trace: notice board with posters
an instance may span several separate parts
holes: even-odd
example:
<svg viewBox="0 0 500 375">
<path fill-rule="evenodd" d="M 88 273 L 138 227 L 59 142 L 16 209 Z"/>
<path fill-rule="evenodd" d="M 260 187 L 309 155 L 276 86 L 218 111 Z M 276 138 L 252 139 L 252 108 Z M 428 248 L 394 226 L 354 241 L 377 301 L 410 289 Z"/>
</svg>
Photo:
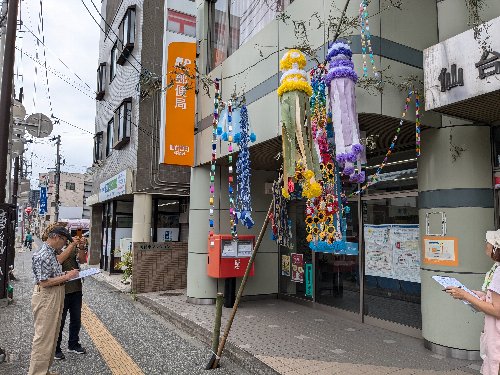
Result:
<svg viewBox="0 0 500 375">
<path fill-rule="evenodd" d="M 364 224 L 364 231 L 365 255 L 365 274 L 371 276 L 377 276 L 390 278 L 400 280 L 420 283 L 420 266 L 421 260 L 419 248 L 419 228 L 418 224 L 395 224 L 373 225 Z"/>
</svg>

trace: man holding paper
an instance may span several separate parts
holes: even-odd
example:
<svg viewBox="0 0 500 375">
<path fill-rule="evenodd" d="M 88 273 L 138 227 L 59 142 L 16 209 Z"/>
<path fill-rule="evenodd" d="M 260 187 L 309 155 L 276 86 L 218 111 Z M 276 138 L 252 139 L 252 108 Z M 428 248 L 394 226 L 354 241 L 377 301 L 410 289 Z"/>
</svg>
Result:
<svg viewBox="0 0 500 375">
<path fill-rule="evenodd" d="M 65 285 L 65 295 L 60 328 L 54 359 L 59 360 L 65 359 L 65 355 L 61 351 L 62 334 L 65 324 L 66 317 L 69 310 L 69 328 L 68 351 L 77 354 L 85 354 L 86 350 L 81 345 L 79 341 L 79 334 L 81 327 L 82 291 L 82 279 L 70 280 Z M 62 266 L 63 271 L 69 271 L 75 269 L 80 269 L 79 265 L 86 263 L 86 257 L 85 238 L 80 236 L 73 239 L 76 244 L 70 252 L 64 251 L 57 255 L 57 260 Z"/>
<path fill-rule="evenodd" d="M 64 284 L 79 275 L 77 268 L 67 272 L 63 272 L 61 266 L 57 260 L 57 255 L 65 245 L 66 247 L 63 253 L 68 253 L 74 250 L 75 244 L 68 231 L 63 227 L 55 223 L 47 228 L 42 238 L 45 242 L 39 250 L 33 253 L 32 260 L 32 269 L 34 277 L 34 289 L 31 303 L 33 312 L 35 334 L 33 339 L 30 364 L 28 375 L 45 375 L 50 374 L 49 369 L 52 364 L 59 331 L 64 300 Z"/>
<path fill-rule="evenodd" d="M 486 245 L 485 252 L 495 263 L 486 275 L 481 291 L 472 291 L 477 297 L 460 287 L 448 287 L 444 290 L 454 298 L 469 302 L 476 309 L 485 313 L 485 320 L 483 332 L 480 339 L 480 351 L 483 362 L 481 370 L 481 374 L 486 375 L 498 375 L 500 367 L 500 266 L 500 230 L 495 231 L 488 231 L 486 234 Z"/>
</svg>

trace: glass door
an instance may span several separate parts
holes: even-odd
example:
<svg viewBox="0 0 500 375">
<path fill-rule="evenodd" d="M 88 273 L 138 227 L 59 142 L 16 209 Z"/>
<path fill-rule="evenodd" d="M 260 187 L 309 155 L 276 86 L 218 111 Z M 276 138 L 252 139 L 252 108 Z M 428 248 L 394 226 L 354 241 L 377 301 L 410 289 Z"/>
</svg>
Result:
<svg viewBox="0 0 500 375">
<path fill-rule="evenodd" d="M 417 202 L 417 193 L 410 196 L 385 196 L 381 198 L 366 197 L 362 203 L 364 255 L 364 304 L 364 315 L 421 329 L 421 317 L 420 294 L 421 293 L 420 276 L 419 225 Z"/>
</svg>

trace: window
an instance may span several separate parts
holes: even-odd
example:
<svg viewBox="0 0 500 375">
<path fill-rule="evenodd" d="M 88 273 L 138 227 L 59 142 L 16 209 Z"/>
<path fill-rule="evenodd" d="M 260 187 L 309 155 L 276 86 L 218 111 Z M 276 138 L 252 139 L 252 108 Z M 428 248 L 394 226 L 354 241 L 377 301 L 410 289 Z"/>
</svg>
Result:
<svg viewBox="0 0 500 375">
<path fill-rule="evenodd" d="M 97 71 L 97 84 L 96 99 L 98 100 L 102 100 L 104 96 L 105 92 L 106 72 L 106 63 L 104 62 L 99 65 L 99 67 Z"/>
<path fill-rule="evenodd" d="M 196 36 L 196 17 L 191 15 L 184 14 L 174 10 L 168 9 L 168 22 L 167 26 L 168 30 L 174 32 L 183 34 L 194 37 Z"/>
<path fill-rule="evenodd" d="M 130 136 L 131 117 L 131 113 L 132 105 L 131 98 L 127 98 L 129 99 L 124 100 L 120 106 L 115 112 L 115 121 L 117 125 L 117 138 L 115 143 L 113 148 L 118 149 L 122 148 L 125 144 L 129 142 Z"/>
<path fill-rule="evenodd" d="M 114 139 L 114 120 L 112 119 L 108 122 L 107 129 L 107 135 L 106 152 L 106 156 L 107 156 L 111 155 L 113 147 Z"/>
<path fill-rule="evenodd" d="M 110 84 L 116 75 L 117 61 L 117 44 L 115 43 L 111 51 L 110 73 Z"/>
<path fill-rule="evenodd" d="M 248 41 L 268 24 L 275 19 L 278 13 L 283 11 L 294 0 L 265 0 L 265 6 L 258 6 L 260 2 L 245 0 L 218 0 L 220 1 L 210 3 L 209 16 L 212 21 L 209 26 L 208 41 L 210 48 L 208 50 L 209 72 L 222 62 L 242 45 Z"/>
<path fill-rule="evenodd" d="M 73 190 L 73 192 L 76 188 L 75 187 L 75 183 L 71 182 L 66 182 L 66 189 L 69 190 Z"/>
<path fill-rule="evenodd" d="M 136 10 L 135 6 L 130 6 L 127 10 L 119 28 L 119 37 L 121 45 L 121 52 L 117 60 L 118 64 L 122 65 L 126 62 L 132 51 L 134 47 L 135 39 L 135 20 Z"/>
<path fill-rule="evenodd" d="M 95 163 L 103 159 L 102 151 L 103 141 L 103 132 L 98 132 L 94 137 L 94 163 Z"/>
</svg>

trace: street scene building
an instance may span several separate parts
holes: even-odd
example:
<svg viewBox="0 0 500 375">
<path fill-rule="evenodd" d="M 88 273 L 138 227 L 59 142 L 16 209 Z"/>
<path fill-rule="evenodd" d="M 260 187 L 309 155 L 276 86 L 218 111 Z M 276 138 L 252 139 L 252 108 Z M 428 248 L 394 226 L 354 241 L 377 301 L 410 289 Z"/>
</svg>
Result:
<svg viewBox="0 0 500 375">
<path fill-rule="evenodd" d="M 84 279 L 75 309 L 53 317 L 70 319 L 60 336 L 65 346 L 47 354 L 43 370 L 79 374 L 201 374 L 209 370 L 223 374 L 381 374 L 492 375 L 500 372 L 500 268 L 500 51 L 500 2 L 496 0 L 360 0 L 360 4 L 345 0 L 101 0 L 82 0 L 79 8 L 57 2 L 60 12 L 82 26 L 80 50 L 93 57 L 73 69 L 45 41 L 43 14 L 55 0 L 28 5 L 12 18 L 10 28 L 2 23 L 18 2 L 2 4 L 0 48 L 4 80 L 15 82 L 14 88 L 2 84 L 0 95 L 0 127 L 8 112 L 10 152 L 0 134 L 0 155 L 6 149 L 7 172 L 0 162 L 0 232 L 0 374 L 35 373 L 38 344 L 48 328 L 40 326 L 39 299 L 74 279 L 70 271 Z M 68 121 L 48 83 L 57 77 L 96 106 L 90 119 Z M 61 147 L 73 137 L 79 139 L 72 160 L 61 173 Z M 42 106 L 36 93 L 41 68 L 47 105 Z M 46 145 L 56 148 L 56 169 L 41 150 Z M 23 167 L 23 154 L 32 150 L 39 165 Z M 49 52 L 67 69 L 63 74 L 46 62 Z M 35 64 L 35 75 L 25 74 L 19 55 Z M 25 34 L 34 36 L 34 52 L 22 43 Z M 96 80 L 90 85 L 80 71 L 87 69 Z M 26 14 L 34 16 L 38 11 L 37 33 Z M 50 262 L 49 277 L 36 271 Z M 75 265 L 57 272 L 71 256 Z M 92 40 L 85 42 L 85 30 L 95 30 Z M 61 255 L 73 246 L 77 250 L 66 258 Z M 67 288 L 60 308 L 69 303 Z M 75 347 L 75 325 L 81 331 Z M 23 79 L 35 88 L 31 95 Z"/>
</svg>

